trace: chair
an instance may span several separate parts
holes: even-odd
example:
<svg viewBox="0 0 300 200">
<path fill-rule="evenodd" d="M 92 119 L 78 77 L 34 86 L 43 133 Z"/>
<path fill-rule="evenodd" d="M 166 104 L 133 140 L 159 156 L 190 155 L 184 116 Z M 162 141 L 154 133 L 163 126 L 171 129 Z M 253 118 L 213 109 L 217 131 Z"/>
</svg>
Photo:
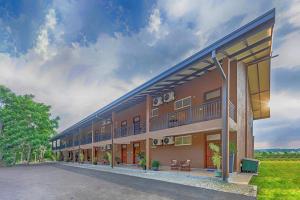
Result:
<svg viewBox="0 0 300 200">
<path fill-rule="evenodd" d="M 191 163 L 190 165 L 191 161 L 192 160 L 187 160 L 185 161 L 181 161 L 180 166 L 180 170 L 183 171 L 191 171 Z"/>
<path fill-rule="evenodd" d="M 171 170 L 179 170 L 180 166 L 178 161 L 176 160 L 171 160 Z"/>
</svg>

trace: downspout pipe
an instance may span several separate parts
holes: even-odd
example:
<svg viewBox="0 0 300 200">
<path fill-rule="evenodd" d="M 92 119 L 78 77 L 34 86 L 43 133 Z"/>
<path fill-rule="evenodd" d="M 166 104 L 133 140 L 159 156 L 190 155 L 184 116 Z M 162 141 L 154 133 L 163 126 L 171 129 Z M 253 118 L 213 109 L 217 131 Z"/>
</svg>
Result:
<svg viewBox="0 0 300 200">
<path fill-rule="evenodd" d="M 211 58 L 219 71 L 222 77 L 222 78 L 224 81 L 228 79 L 227 78 L 226 75 L 223 69 L 216 56 L 216 50 L 213 50 L 211 54 Z"/>
<path fill-rule="evenodd" d="M 222 177 L 223 181 L 228 181 L 228 165 L 229 159 L 228 161 L 229 149 L 229 145 L 228 147 L 229 142 L 228 119 L 229 121 L 228 114 L 228 94 L 229 96 L 228 87 L 228 83 L 227 77 L 223 69 L 216 56 L 216 50 L 213 50 L 211 54 L 211 58 L 213 61 L 219 72 L 222 77 L 223 82 L 222 87 L 222 117 L 223 121 L 222 134 Z"/>
</svg>

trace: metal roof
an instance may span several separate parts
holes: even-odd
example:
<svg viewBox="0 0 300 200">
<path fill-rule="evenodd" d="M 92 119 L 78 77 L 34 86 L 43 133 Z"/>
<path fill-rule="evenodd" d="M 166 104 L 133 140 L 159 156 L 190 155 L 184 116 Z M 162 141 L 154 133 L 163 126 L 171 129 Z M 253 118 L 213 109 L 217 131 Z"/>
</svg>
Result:
<svg viewBox="0 0 300 200">
<path fill-rule="evenodd" d="M 146 94 L 154 95 L 171 89 L 176 86 L 182 84 L 195 78 L 201 76 L 207 72 L 215 69 L 211 56 L 212 51 L 216 50 L 218 60 L 228 57 L 245 63 L 250 66 L 248 69 L 248 75 L 251 100 L 253 107 L 254 119 L 258 119 L 268 117 L 270 113 L 269 109 L 264 105 L 270 98 L 270 84 L 266 84 L 270 81 L 270 62 L 263 59 L 270 57 L 271 52 L 273 29 L 275 21 L 275 8 L 269 11 L 231 33 L 200 51 L 189 57 L 176 65 L 171 67 L 167 70 L 124 95 L 75 124 L 60 133 L 51 139 L 55 139 L 61 136 L 66 135 L 88 123 L 102 115 L 117 109 L 121 106 L 127 106 L 134 102 L 135 103 L 143 101 Z M 253 66 L 257 66 L 254 70 Z M 263 63 L 261 65 L 260 59 Z"/>
</svg>

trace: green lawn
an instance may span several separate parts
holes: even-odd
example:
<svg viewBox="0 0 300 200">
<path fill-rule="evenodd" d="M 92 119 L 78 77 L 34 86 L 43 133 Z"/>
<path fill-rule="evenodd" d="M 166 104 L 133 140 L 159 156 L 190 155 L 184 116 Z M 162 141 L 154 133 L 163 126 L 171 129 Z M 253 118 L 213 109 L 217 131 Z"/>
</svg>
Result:
<svg viewBox="0 0 300 200">
<path fill-rule="evenodd" d="M 258 186 L 258 199 L 261 200 L 276 200 L 300 200 L 300 161 L 261 161 L 259 168 L 259 175 L 253 177 L 250 183 Z"/>
</svg>

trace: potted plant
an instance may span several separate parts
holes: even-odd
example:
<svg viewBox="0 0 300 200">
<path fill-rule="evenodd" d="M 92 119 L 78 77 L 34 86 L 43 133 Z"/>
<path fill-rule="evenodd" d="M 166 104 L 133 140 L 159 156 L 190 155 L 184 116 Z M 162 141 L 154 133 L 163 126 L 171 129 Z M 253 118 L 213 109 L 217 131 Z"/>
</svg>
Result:
<svg viewBox="0 0 300 200">
<path fill-rule="evenodd" d="M 109 165 L 113 164 L 112 163 L 112 156 L 110 152 L 106 152 L 107 158 L 108 163 L 109 161 Z"/>
<path fill-rule="evenodd" d="M 143 158 L 139 160 L 139 164 L 145 171 L 146 169 L 146 160 L 147 159 Z"/>
<path fill-rule="evenodd" d="M 229 173 L 232 173 L 234 170 L 235 157 L 236 151 L 236 144 L 232 142 L 229 144 L 229 153 L 230 151 L 229 158 Z"/>
<path fill-rule="evenodd" d="M 84 156 L 82 152 L 80 152 L 79 157 L 80 164 L 81 162 L 82 164 L 84 160 Z"/>
<path fill-rule="evenodd" d="M 159 170 L 160 162 L 156 160 L 153 160 L 151 166 L 152 166 L 152 170 L 157 171 Z"/>
<path fill-rule="evenodd" d="M 137 154 L 138 160 L 144 159 L 146 156 L 145 157 L 145 152 L 140 152 Z"/>
<path fill-rule="evenodd" d="M 97 157 L 95 157 L 93 163 L 95 165 L 97 165 L 98 162 Z"/>
<path fill-rule="evenodd" d="M 209 147 L 213 152 L 212 161 L 214 165 L 217 169 L 215 172 L 215 176 L 217 177 L 221 177 L 222 173 L 220 169 L 221 167 L 221 162 L 220 147 L 217 145 L 213 143 L 211 143 L 210 142 Z"/>
<path fill-rule="evenodd" d="M 118 165 L 119 163 L 120 165 L 121 161 L 120 157 L 116 156 L 118 157 L 115 157 L 115 160 Z"/>
</svg>

